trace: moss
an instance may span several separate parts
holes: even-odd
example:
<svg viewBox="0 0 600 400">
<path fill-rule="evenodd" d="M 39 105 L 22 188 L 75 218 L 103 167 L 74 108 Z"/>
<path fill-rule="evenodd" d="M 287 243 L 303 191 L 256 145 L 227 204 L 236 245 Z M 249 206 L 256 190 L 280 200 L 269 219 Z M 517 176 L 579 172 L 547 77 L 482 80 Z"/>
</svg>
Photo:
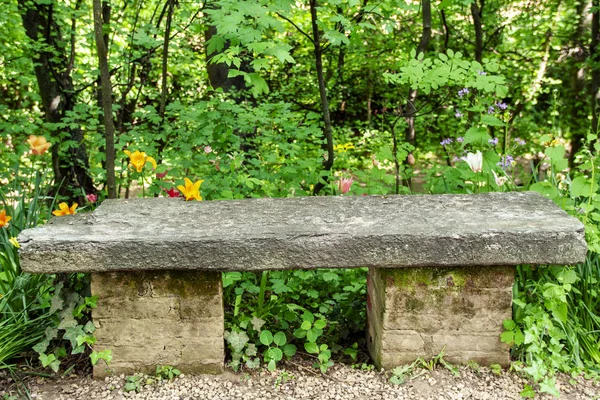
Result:
<svg viewBox="0 0 600 400">
<path fill-rule="evenodd" d="M 419 312 L 425 308 L 425 303 L 421 300 L 415 297 L 415 296 L 410 295 L 406 298 L 405 305 L 405 310 L 410 313 L 415 314 L 419 313 Z"/>
</svg>

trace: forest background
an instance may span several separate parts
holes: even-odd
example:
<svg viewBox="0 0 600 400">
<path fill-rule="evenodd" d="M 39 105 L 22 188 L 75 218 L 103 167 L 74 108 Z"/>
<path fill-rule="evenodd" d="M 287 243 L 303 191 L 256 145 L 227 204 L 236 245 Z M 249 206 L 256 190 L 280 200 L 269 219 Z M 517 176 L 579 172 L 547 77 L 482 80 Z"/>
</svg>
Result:
<svg viewBox="0 0 600 400">
<path fill-rule="evenodd" d="M 203 200 L 320 195 L 356 195 L 537 190 L 583 221 L 590 250 L 585 264 L 566 268 L 519 266 L 515 288 L 514 319 L 504 322 L 503 340 L 513 345 L 514 367 L 529 376 L 537 389 L 553 393 L 555 372 L 598 374 L 600 362 L 600 296 L 596 288 L 600 277 L 598 221 L 598 93 L 600 78 L 598 1 L 421 0 L 244 1 L 112 0 L 3 0 L 0 18 L 0 175 L 3 208 L 0 212 L 1 289 L 0 362 L 13 369 L 32 348 L 40 365 L 56 371 L 68 367 L 67 354 L 90 354 L 94 327 L 89 322 L 89 308 L 94 306 L 85 275 L 40 277 L 21 273 L 18 262 L 18 231 L 45 221 L 61 202 L 61 214 L 91 210 L 105 198 L 147 196 L 179 196 L 200 180 Z M 360 359 L 364 322 L 364 270 L 266 273 L 260 274 L 224 274 L 224 284 L 231 311 L 227 326 L 232 367 L 254 368 L 264 361 L 270 369 L 301 347 L 316 357 L 316 366 L 325 372 L 333 359 Z M 110 354 L 91 352 L 92 362 L 109 361 Z"/>
</svg>

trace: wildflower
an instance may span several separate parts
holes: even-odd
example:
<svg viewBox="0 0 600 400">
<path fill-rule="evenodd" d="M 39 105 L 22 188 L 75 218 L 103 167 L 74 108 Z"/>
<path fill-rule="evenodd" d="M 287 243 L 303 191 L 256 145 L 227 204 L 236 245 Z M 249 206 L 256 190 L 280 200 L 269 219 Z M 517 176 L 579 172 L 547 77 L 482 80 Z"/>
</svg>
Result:
<svg viewBox="0 0 600 400">
<path fill-rule="evenodd" d="M 487 72 L 483 71 L 477 71 L 479 75 L 485 76 L 486 74 L 487 76 Z"/>
<path fill-rule="evenodd" d="M 459 137 L 456 139 L 458 143 L 463 143 L 464 141 L 464 137 Z"/>
<path fill-rule="evenodd" d="M 488 143 L 494 146 L 496 146 L 498 144 L 499 140 L 498 138 L 492 138 L 494 139 L 490 139 L 489 138 Z"/>
<path fill-rule="evenodd" d="M 0 228 L 3 227 L 7 226 L 12 218 L 12 217 L 6 215 L 6 210 L 2 210 L 1 212 L 0 210 Z"/>
<path fill-rule="evenodd" d="M 502 110 L 506 110 L 508 106 L 507 105 L 506 103 L 502 102 L 498 102 L 494 105 L 496 106 Z"/>
<path fill-rule="evenodd" d="M 186 201 L 193 199 L 200 201 L 203 199 L 200 195 L 200 186 L 205 180 L 199 180 L 194 183 L 188 178 L 184 178 L 185 185 L 180 185 L 176 187 L 184 196 Z"/>
<path fill-rule="evenodd" d="M 154 169 L 156 169 L 157 165 L 155 160 L 151 156 L 147 156 L 145 152 L 141 152 L 138 150 L 132 153 L 125 149 L 124 153 L 128 155 L 130 159 L 130 163 L 138 172 L 142 172 L 142 170 L 146 163 L 149 162 L 151 163 Z"/>
<path fill-rule="evenodd" d="M 515 138 L 514 140 L 518 145 L 523 146 L 526 144 L 526 141 L 520 138 Z"/>
<path fill-rule="evenodd" d="M 456 118 L 462 118 L 460 117 L 465 116 L 458 110 L 456 110 L 455 115 Z"/>
<path fill-rule="evenodd" d="M 211 146 L 206 146 L 204 147 L 204 151 L 206 154 L 210 154 L 213 151 Z"/>
<path fill-rule="evenodd" d="M 450 144 L 454 141 L 453 140 L 452 138 L 447 138 L 443 140 L 440 143 L 441 145 L 445 147 L 445 146 Z"/>
<path fill-rule="evenodd" d="M 352 143 L 348 142 L 350 143 L 340 144 L 334 146 L 334 151 L 343 152 L 341 153 L 346 152 L 350 149 L 354 149 L 355 147 Z"/>
<path fill-rule="evenodd" d="M 489 106 L 487 113 L 488 114 L 494 114 L 495 112 L 495 110 L 493 106 Z"/>
<path fill-rule="evenodd" d="M 8 240 L 16 249 L 20 248 L 20 243 L 19 245 L 18 241 L 16 237 L 12 237 Z"/>
<path fill-rule="evenodd" d="M 167 175 L 168 171 L 167 171 L 160 173 L 156 173 L 156 179 L 162 179 Z"/>
<path fill-rule="evenodd" d="M 467 153 L 467 156 L 462 160 L 466 161 L 469 166 L 473 172 L 477 173 L 482 171 L 482 167 L 483 159 L 482 154 L 479 150 L 475 153 L 470 153 L 472 152 Z"/>
<path fill-rule="evenodd" d="M 498 165 L 502 168 L 505 169 L 514 164 L 515 163 L 514 158 L 510 155 L 505 155 L 504 157 L 503 155 L 501 161 L 496 165 Z"/>
<path fill-rule="evenodd" d="M 507 182 L 508 178 L 504 176 L 498 176 L 495 171 L 492 170 L 492 172 L 494 176 L 495 181 L 498 186 L 502 186 Z"/>
<path fill-rule="evenodd" d="M 462 98 L 465 95 L 469 93 L 469 89 L 468 88 L 464 88 L 458 91 L 458 96 Z"/>
<path fill-rule="evenodd" d="M 44 136 L 40 136 L 30 135 L 27 141 L 29 143 L 31 151 L 35 155 L 41 155 L 47 151 L 51 147 L 51 143 L 47 142 L 46 138 Z"/>
<path fill-rule="evenodd" d="M 340 193 L 342 194 L 346 194 L 350 189 L 353 183 L 353 179 L 352 177 L 350 178 L 341 178 L 338 182 L 338 188 Z"/>
<path fill-rule="evenodd" d="M 182 195 L 176 188 L 172 188 L 170 189 L 165 191 L 168 197 L 173 198 L 177 198 L 182 197 Z"/>
<path fill-rule="evenodd" d="M 63 202 L 59 204 L 59 210 L 55 210 L 51 213 L 56 216 L 72 215 L 76 214 L 76 211 L 75 211 L 78 206 L 78 204 L 77 203 L 73 203 L 73 204 L 70 208 L 66 202 Z"/>
<path fill-rule="evenodd" d="M 86 197 L 87 201 L 91 203 L 95 203 L 97 201 L 98 197 L 96 194 L 90 193 L 91 194 L 87 194 Z"/>
</svg>

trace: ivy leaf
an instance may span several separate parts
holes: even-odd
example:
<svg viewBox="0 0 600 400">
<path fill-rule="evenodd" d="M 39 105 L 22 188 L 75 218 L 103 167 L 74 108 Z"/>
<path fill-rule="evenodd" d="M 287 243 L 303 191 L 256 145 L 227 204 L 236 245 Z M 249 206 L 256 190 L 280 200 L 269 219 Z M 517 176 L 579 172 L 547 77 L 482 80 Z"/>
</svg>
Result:
<svg viewBox="0 0 600 400">
<path fill-rule="evenodd" d="M 59 292 L 52 297 L 51 302 L 51 306 L 49 312 L 51 314 L 52 314 L 59 310 L 62 310 L 64 303 L 63 299 L 60 297 Z"/>
<path fill-rule="evenodd" d="M 524 389 L 520 392 L 520 396 L 524 398 L 528 398 L 531 399 L 535 398 L 535 392 L 531 386 L 526 384 L 525 386 L 524 384 Z"/>
<path fill-rule="evenodd" d="M 225 332 L 225 338 L 231 347 L 234 352 L 239 353 L 243 350 L 244 346 L 248 343 L 249 339 L 245 332 L 237 332 L 234 331 L 230 332 Z"/>
<path fill-rule="evenodd" d="M 112 360 L 112 355 L 111 350 L 106 349 L 98 352 L 99 351 L 94 351 L 90 354 L 90 358 L 92 365 L 96 365 L 100 359 L 101 359 L 105 360 L 108 365 Z"/>
<path fill-rule="evenodd" d="M 253 329 L 257 332 L 261 332 L 260 331 L 262 327 L 265 323 L 266 321 L 262 319 L 255 316 L 250 320 Z"/>
<path fill-rule="evenodd" d="M 540 384 L 540 392 L 550 394 L 555 397 L 560 397 L 560 393 L 556 387 L 556 378 L 554 377 L 552 378 L 545 378 Z"/>
</svg>

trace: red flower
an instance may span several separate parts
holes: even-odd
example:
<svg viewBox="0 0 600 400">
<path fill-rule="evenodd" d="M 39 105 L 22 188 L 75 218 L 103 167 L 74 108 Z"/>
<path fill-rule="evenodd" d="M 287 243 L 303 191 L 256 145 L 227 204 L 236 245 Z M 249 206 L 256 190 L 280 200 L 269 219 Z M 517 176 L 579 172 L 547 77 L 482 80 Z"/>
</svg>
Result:
<svg viewBox="0 0 600 400">
<path fill-rule="evenodd" d="M 175 188 L 174 187 L 168 190 L 165 190 L 166 194 L 171 198 L 175 198 L 182 197 L 181 193 Z"/>
</svg>

